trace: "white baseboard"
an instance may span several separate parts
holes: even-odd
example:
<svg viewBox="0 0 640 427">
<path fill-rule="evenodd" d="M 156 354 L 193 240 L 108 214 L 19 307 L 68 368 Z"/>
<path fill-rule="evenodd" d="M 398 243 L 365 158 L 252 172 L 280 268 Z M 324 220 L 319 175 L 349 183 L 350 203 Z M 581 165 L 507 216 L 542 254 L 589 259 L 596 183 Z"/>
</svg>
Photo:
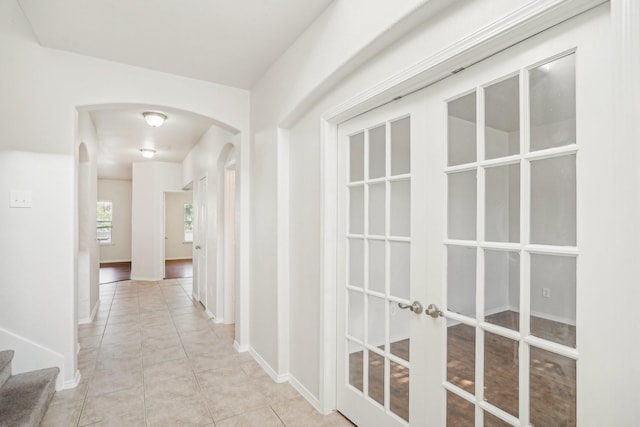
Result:
<svg viewBox="0 0 640 427">
<path fill-rule="evenodd" d="M 319 399 L 315 396 L 303 385 L 292 375 L 290 373 L 288 382 L 318 411 L 324 415 L 328 415 L 334 411 L 330 411 L 325 413 L 321 410 L 320 405 Z"/>
<path fill-rule="evenodd" d="M 248 352 L 250 347 L 247 345 L 243 345 L 241 346 L 238 342 L 234 340 L 234 344 L 233 345 L 237 352 L 241 353 L 246 352 Z"/>
<path fill-rule="evenodd" d="M 546 313 L 534 311 L 531 311 L 531 315 L 535 317 L 560 323 L 569 325 L 576 326 L 575 320 L 553 315 Z M 514 306 L 504 306 L 496 308 L 487 311 L 486 315 L 492 315 L 500 313 L 507 311 L 511 311 L 516 313 L 520 313 L 519 307 Z M 455 320 L 448 319 L 448 327 L 454 326 L 461 323 Z"/>
<path fill-rule="evenodd" d="M 559 323 L 575 326 L 576 326 L 576 324 L 575 320 L 571 319 L 569 319 L 545 313 L 533 311 L 531 311 L 531 315 L 540 318 L 547 320 L 553 321 Z"/>
<path fill-rule="evenodd" d="M 127 259 L 129 260 L 100 260 L 100 264 L 118 263 L 128 262 L 132 262 L 131 259 Z"/>
<path fill-rule="evenodd" d="M 173 258 L 175 257 L 171 257 L 169 258 L 165 258 L 165 261 L 180 260 L 191 260 L 194 258 L 190 257 L 181 257 Z"/>
<path fill-rule="evenodd" d="M 62 389 L 69 389 L 77 387 L 81 379 L 81 374 L 79 370 L 76 370 L 76 374 L 72 380 L 65 381 L 62 386 Z"/>
<path fill-rule="evenodd" d="M 207 309 L 205 312 L 207 314 L 208 318 L 208 320 L 210 320 L 215 324 L 221 324 L 223 323 L 223 319 L 217 317 Z"/>
<path fill-rule="evenodd" d="M 78 320 L 78 324 L 85 324 L 92 323 L 97 313 L 99 305 L 100 305 L 100 299 L 98 299 L 90 315 L 90 317 L 81 319 Z"/>
<path fill-rule="evenodd" d="M 131 276 L 131 280 L 134 281 L 160 281 L 165 280 L 162 278 L 155 278 L 145 277 L 135 276 Z"/>
<path fill-rule="evenodd" d="M 279 374 L 252 348 L 254 347 L 249 347 L 249 352 L 254 359 L 265 371 L 275 382 L 279 383 L 288 382 L 290 375 L 288 374 Z"/>
</svg>

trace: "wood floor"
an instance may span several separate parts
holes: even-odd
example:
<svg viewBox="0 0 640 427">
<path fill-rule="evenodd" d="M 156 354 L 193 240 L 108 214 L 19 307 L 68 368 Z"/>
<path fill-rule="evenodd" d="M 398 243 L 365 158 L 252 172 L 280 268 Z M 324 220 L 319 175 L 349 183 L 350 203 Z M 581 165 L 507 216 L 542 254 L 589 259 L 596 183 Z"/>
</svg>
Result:
<svg viewBox="0 0 640 427">
<path fill-rule="evenodd" d="M 102 284 L 131 280 L 131 262 L 117 262 L 115 263 L 101 263 L 100 268 L 99 283 Z M 185 259 L 183 260 L 169 260 L 165 261 L 165 279 L 192 277 L 193 274 L 192 259 Z"/>
<path fill-rule="evenodd" d="M 576 427 L 576 368 L 575 361 L 531 346 L 530 351 L 530 412 L 531 424 L 538 427 Z M 486 332 L 485 341 L 484 397 L 488 402 L 518 418 L 518 389 L 519 367 L 518 342 Z M 475 394 L 475 329 L 463 324 L 448 327 L 447 350 L 447 380 L 470 393 Z M 407 421 L 409 412 L 409 369 L 391 362 L 390 409 Z M 536 336 L 542 337 L 571 346 L 575 346 L 575 327 L 535 317 L 530 324 Z M 452 393 L 447 392 L 447 427 L 473 427 L 475 423 L 475 406 Z M 384 403 L 384 358 L 369 351 L 369 397 L 380 403 Z M 350 353 L 350 384 L 363 391 L 363 352 Z M 517 325 L 517 312 L 502 312 L 487 321 L 507 327 Z M 409 341 L 404 340 L 392 344 L 392 352 L 408 361 Z M 488 413 L 484 413 L 484 426 L 489 427 L 501 427 L 510 425 Z"/>
<path fill-rule="evenodd" d="M 192 259 L 186 259 L 181 260 L 165 260 L 165 279 L 179 278 L 192 277 L 193 273 L 192 265 L 193 267 Z"/>
<path fill-rule="evenodd" d="M 127 280 L 131 280 L 131 262 L 118 262 L 114 263 L 100 263 L 99 282 L 100 284 L 104 284 L 109 283 Z"/>
</svg>

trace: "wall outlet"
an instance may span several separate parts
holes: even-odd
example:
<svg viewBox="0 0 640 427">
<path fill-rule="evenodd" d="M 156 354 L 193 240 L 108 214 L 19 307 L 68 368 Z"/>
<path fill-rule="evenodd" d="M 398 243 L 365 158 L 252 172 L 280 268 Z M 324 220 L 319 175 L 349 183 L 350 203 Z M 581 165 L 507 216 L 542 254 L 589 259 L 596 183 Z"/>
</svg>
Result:
<svg viewBox="0 0 640 427">
<path fill-rule="evenodd" d="M 550 296 L 550 288 L 543 288 L 542 291 L 542 296 L 546 298 L 549 298 Z"/>
<path fill-rule="evenodd" d="M 30 208 L 32 205 L 32 194 L 31 190 L 10 190 L 10 208 Z"/>
</svg>

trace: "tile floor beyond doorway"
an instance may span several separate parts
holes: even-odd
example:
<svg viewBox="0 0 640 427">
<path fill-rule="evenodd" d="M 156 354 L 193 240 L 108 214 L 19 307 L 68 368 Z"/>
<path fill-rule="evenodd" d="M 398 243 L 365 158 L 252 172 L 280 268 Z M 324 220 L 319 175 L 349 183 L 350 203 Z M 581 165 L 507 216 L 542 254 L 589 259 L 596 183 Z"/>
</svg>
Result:
<svg viewBox="0 0 640 427">
<path fill-rule="evenodd" d="M 287 383 L 276 384 L 247 353 L 237 353 L 233 347 L 234 326 L 217 325 L 209 321 L 202 307 L 191 300 L 191 279 L 172 279 L 156 282 L 126 281 L 100 286 L 100 305 L 94 323 L 79 326 L 79 368 L 83 378 L 77 388 L 56 392 L 41 426 L 215 426 L 219 427 L 238 426 L 352 426 L 338 413 L 322 416 Z"/>
</svg>

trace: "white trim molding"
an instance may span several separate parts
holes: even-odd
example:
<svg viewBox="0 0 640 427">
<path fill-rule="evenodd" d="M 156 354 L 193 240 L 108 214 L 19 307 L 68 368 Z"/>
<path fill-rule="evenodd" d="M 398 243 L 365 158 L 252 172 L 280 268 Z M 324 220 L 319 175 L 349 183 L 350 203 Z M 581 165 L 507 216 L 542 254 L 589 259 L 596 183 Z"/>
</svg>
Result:
<svg viewBox="0 0 640 427">
<path fill-rule="evenodd" d="M 234 340 L 234 344 L 233 345 L 235 350 L 240 353 L 248 352 L 250 348 L 248 345 L 241 345 L 237 342 L 239 341 Z"/>
<path fill-rule="evenodd" d="M 65 381 L 62 386 L 62 390 L 64 390 L 74 388 L 78 386 L 80 382 L 81 378 L 81 374 L 80 370 L 76 370 L 75 377 L 71 380 Z"/>
<path fill-rule="evenodd" d="M 100 299 L 98 299 L 91 312 L 90 316 L 87 318 L 79 319 L 78 322 L 79 325 L 92 323 L 95 318 L 96 315 L 100 304 Z"/>
<path fill-rule="evenodd" d="M 326 413 L 322 411 L 319 399 L 315 396 L 300 382 L 291 374 L 288 381 L 296 391 L 302 395 L 317 411 L 325 415 L 326 415 L 331 413 L 335 411 L 330 411 Z"/>
<path fill-rule="evenodd" d="M 277 133 L 277 310 L 277 346 L 278 352 L 276 370 L 280 373 L 289 373 L 290 335 L 290 264 L 290 135 L 289 130 L 278 128 Z"/>
<path fill-rule="evenodd" d="M 275 382 L 280 383 L 287 382 L 290 377 L 289 373 L 283 374 L 279 374 L 255 351 L 253 347 L 249 347 L 248 352 L 254 359 L 264 370 Z"/>
<path fill-rule="evenodd" d="M 337 128 L 339 123 L 439 81 L 453 74 L 566 20 L 606 2 L 606 0 L 541 0 L 529 2 L 524 6 L 414 64 L 328 110 L 321 116 L 321 209 L 323 217 L 322 223 L 321 274 L 321 355 L 319 411 L 327 414 L 336 409 L 336 362 L 337 358 L 336 347 L 337 337 L 336 333 L 337 251 L 337 199 L 336 164 L 338 151 Z M 625 0 L 631 3 L 635 0 Z"/>
</svg>

